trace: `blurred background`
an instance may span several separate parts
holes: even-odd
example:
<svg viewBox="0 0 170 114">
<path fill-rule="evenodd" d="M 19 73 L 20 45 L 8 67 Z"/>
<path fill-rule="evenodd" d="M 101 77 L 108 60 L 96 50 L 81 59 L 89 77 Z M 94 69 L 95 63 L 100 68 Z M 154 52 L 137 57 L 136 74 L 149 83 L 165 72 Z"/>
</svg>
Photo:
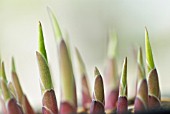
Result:
<svg viewBox="0 0 170 114">
<path fill-rule="evenodd" d="M 38 21 L 42 22 L 43 29 L 48 57 L 57 98 L 59 105 L 60 93 L 60 85 L 59 64 L 55 40 L 49 17 L 47 11 L 47 7 L 50 7 L 53 11 L 57 18 L 61 29 L 65 37 L 68 34 L 70 41 L 73 57 L 73 62 L 76 63 L 74 53 L 74 47 L 78 48 L 86 65 L 91 87 L 93 84 L 93 74 L 94 66 L 97 66 L 103 75 L 105 59 L 106 61 L 106 56 L 108 32 L 110 28 L 114 29 L 118 35 L 118 56 L 117 56 L 120 73 L 124 57 L 128 56 L 128 92 L 129 98 L 134 95 L 134 91 L 136 76 L 136 62 L 134 56 L 133 49 L 142 46 L 144 56 L 144 27 L 146 26 L 148 30 L 152 47 L 155 64 L 158 70 L 161 92 L 163 97 L 170 97 L 170 83 L 169 85 L 170 78 L 169 74 L 170 62 L 170 52 L 169 54 L 170 46 L 170 1 L 157 1 L 153 0 L 147 1 L 148 0 L 138 1 L 128 1 L 92 0 L 38 0 L 0 0 L 0 52 L 2 60 L 4 61 L 8 79 L 11 80 L 11 57 L 14 56 L 16 63 L 16 67 L 23 90 L 34 107 L 40 107 L 41 103 L 41 95 L 39 81 L 39 75 L 37 62 L 35 53 L 38 47 L 37 45 L 38 33 Z M 76 65 L 74 65 L 75 71 L 74 69 L 77 85 L 79 102 L 81 101 L 80 78 L 77 73 L 76 69 Z"/>
</svg>

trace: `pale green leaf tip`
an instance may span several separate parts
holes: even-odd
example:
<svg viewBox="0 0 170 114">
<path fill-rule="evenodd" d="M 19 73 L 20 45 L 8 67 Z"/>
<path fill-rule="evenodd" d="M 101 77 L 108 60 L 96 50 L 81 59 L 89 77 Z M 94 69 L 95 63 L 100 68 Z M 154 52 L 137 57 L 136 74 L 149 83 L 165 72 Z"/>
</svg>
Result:
<svg viewBox="0 0 170 114">
<path fill-rule="evenodd" d="M 153 59 L 152 51 L 150 43 L 149 38 L 148 32 L 146 26 L 145 29 L 145 44 L 146 54 L 146 58 L 149 72 L 152 68 L 153 70 L 155 67 Z"/>
<path fill-rule="evenodd" d="M 122 72 L 121 79 L 121 81 L 124 87 L 127 83 L 127 56 L 124 60 Z"/>
<path fill-rule="evenodd" d="M 79 66 L 80 72 L 82 74 L 86 73 L 85 72 L 85 66 L 81 56 L 77 48 L 75 47 L 76 54 Z"/>
<path fill-rule="evenodd" d="M 97 67 L 95 67 L 94 72 L 95 77 L 100 75 L 100 73 Z"/>
<path fill-rule="evenodd" d="M 2 60 L 1 71 L 1 76 L 2 80 L 4 80 L 7 84 L 7 80 L 6 75 L 4 62 Z"/>
<path fill-rule="evenodd" d="M 111 31 L 109 35 L 108 46 L 108 57 L 111 57 L 112 58 L 116 56 L 117 52 L 117 44 L 118 42 L 117 33 L 113 31 Z"/>
<path fill-rule="evenodd" d="M 1 85 L 1 86 L 3 97 L 6 103 L 11 97 L 11 96 L 6 83 L 4 80 L 2 80 L 0 81 Z"/>
<path fill-rule="evenodd" d="M 143 48 L 139 47 L 138 52 L 138 64 L 142 66 L 143 67 L 144 66 L 143 61 L 142 49 Z"/>
<path fill-rule="evenodd" d="M 46 60 L 47 61 L 48 61 L 47 58 L 46 49 L 45 48 L 44 39 L 42 27 L 40 20 L 39 22 L 39 26 L 38 24 L 39 28 L 39 43 L 38 41 L 39 45 L 39 52 L 43 55 Z"/>
<path fill-rule="evenodd" d="M 62 40 L 62 34 L 57 20 L 54 14 L 50 8 L 48 7 L 47 6 L 47 10 L 51 19 L 51 20 L 53 27 L 56 39 L 58 43 Z"/>
<path fill-rule="evenodd" d="M 16 72 L 16 69 L 14 57 L 12 57 L 12 72 Z"/>
</svg>

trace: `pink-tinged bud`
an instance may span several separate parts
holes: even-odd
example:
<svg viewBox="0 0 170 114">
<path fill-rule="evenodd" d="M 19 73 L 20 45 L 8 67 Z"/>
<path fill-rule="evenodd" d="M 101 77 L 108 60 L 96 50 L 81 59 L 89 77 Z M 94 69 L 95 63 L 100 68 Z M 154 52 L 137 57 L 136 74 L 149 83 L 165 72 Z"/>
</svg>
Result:
<svg viewBox="0 0 170 114">
<path fill-rule="evenodd" d="M 82 58 L 77 48 L 75 48 L 76 53 L 77 57 L 77 61 L 78 65 L 79 75 L 81 76 L 82 90 L 82 104 L 84 109 L 87 110 L 90 108 L 91 98 L 90 91 L 87 78 L 86 68 Z"/>
<path fill-rule="evenodd" d="M 134 107 L 135 112 L 147 111 L 148 107 L 148 89 L 146 79 L 142 80 L 142 81 L 138 90 L 138 92 L 135 100 Z"/>
<path fill-rule="evenodd" d="M 122 114 L 127 113 L 128 109 L 127 110 L 128 105 L 127 101 L 127 97 L 120 97 L 118 98 L 117 109 L 117 114 Z"/>
<path fill-rule="evenodd" d="M 111 91 L 109 95 L 108 96 L 106 101 L 107 101 L 105 105 L 105 108 L 108 109 L 112 109 L 112 110 L 116 109 L 116 106 L 118 98 L 119 91 L 118 88 L 116 89 Z"/>
<path fill-rule="evenodd" d="M 22 99 L 22 106 L 25 113 L 26 114 L 35 114 L 35 113 L 28 100 L 26 96 L 24 95 Z"/>
<path fill-rule="evenodd" d="M 45 91 L 44 95 L 43 96 L 42 103 L 43 101 L 43 107 L 46 107 L 44 108 L 43 109 L 44 112 L 49 112 L 45 110 L 48 110 L 54 114 L 58 114 L 58 110 L 57 105 L 55 94 L 53 89 L 52 89 L 50 90 Z M 48 113 L 42 113 L 45 114 L 50 114 Z"/>
<path fill-rule="evenodd" d="M 158 75 L 156 69 L 154 69 L 149 73 L 148 82 L 148 88 L 149 96 L 148 101 L 149 109 L 152 109 L 160 107 L 160 92 L 158 79 Z"/>
<path fill-rule="evenodd" d="M 149 95 L 148 101 L 148 103 L 149 101 L 148 106 L 150 110 L 155 109 L 159 109 L 161 105 L 160 106 L 160 102 L 156 97 L 152 96 Z"/>
<path fill-rule="evenodd" d="M 14 98 L 10 99 L 7 103 L 7 108 L 8 114 L 23 114 L 23 112 L 20 106 L 19 106 Z"/>
<path fill-rule="evenodd" d="M 106 91 L 106 101 L 105 108 L 108 110 L 112 110 L 116 109 L 116 104 L 118 99 L 119 89 L 119 79 L 117 73 L 117 67 L 116 60 L 115 58 L 113 59 L 108 59 L 107 64 L 105 71 L 105 83 L 107 83 L 107 86 L 105 87 Z"/>
<path fill-rule="evenodd" d="M 134 108 L 135 112 L 138 112 L 146 110 L 144 105 L 142 101 L 137 97 L 136 96 L 135 101 Z"/>
<path fill-rule="evenodd" d="M 74 107 L 67 102 L 62 102 L 60 106 L 60 114 L 72 114 L 76 113 L 76 107 Z"/>
<path fill-rule="evenodd" d="M 93 100 L 91 104 L 90 113 L 91 114 L 103 114 L 105 112 L 103 104 L 97 101 Z"/>
</svg>

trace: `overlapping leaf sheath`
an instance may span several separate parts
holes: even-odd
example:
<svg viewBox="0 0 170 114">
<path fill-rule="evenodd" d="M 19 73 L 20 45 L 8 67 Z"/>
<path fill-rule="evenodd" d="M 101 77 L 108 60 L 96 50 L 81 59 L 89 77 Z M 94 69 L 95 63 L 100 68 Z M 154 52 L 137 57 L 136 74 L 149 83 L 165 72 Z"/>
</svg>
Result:
<svg viewBox="0 0 170 114">
<path fill-rule="evenodd" d="M 127 58 L 125 58 L 123 65 L 121 77 L 119 87 L 119 95 L 117 105 L 117 113 L 119 114 L 123 114 L 127 112 L 128 110 L 127 111 L 128 106 L 127 97 Z"/>
<path fill-rule="evenodd" d="M 5 71 L 4 63 L 2 63 L 2 68 L 1 73 L 2 73 L 1 77 L 2 76 L 1 78 L 0 85 L 2 92 L 3 99 L 2 99 L 4 102 L 6 107 L 5 112 L 5 114 L 23 114 L 23 112 L 21 108 L 17 103 L 16 99 L 13 97 L 11 95 L 10 91 L 8 89 L 7 85 L 7 81 Z"/>
<path fill-rule="evenodd" d="M 137 68 L 137 92 L 135 101 L 134 106 L 135 113 L 136 112 L 147 111 L 148 105 L 148 88 L 145 74 L 145 70 L 143 62 L 142 51 L 141 47 L 140 49 L 139 47 L 138 53 Z"/>
<path fill-rule="evenodd" d="M 104 98 L 105 100 L 104 91 L 103 80 L 96 66 L 95 69 L 94 73 L 95 77 L 94 88 L 93 96 L 90 108 L 90 113 L 93 114 L 100 114 L 105 113 L 104 104 L 105 106 L 105 102 Z"/>
<path fill-rule="evenodd" d="M 81 78 L 82 88 L 82 102 L 83 106 L 85 109 L 89 109 L 90 108 L 91 98 L 90 91 L 88 83 L 86 70 L 85 65 L 77 48 L 76 47 L 76 52 L 78 63 L 79 70 Z"/>
<path fill-rule="evenodd" d="M 52 23 L 56 39 L 58 49 L 59 53 L 58 52 L 60 65 L 61 81 L 61 88 L 62 94 L 60 109 L 60 113 L 64 114 L 71 113 L 76 113 L 77 107 L 77 98 L 76 89 L 75 80 L 73 72 L 71 59 L 68 51 L 68 47 L 66 45 L 65 41 L 63 39 L 60 28 L 59 27 L 58 23 L 54 15 L 50 9 L 48 8 L 49 13 Z"/>
<path fill-rule="evenodd" d="M 44 43 L 44 39 L 42 29 L 41 23 L 39 21 L 39 53 L 37 50 L 36 54 L 38 62 L 39 67 L 40 79 L 40 83 L 42 95 L 42 103 L 43 105 L 42 110 L 43 114 L 58 114 L 58 110 L 56 98 L 51 78 L 50 70 L 48 65 L 48 61 L 45 47 Z M 24 102 L 27 102 L 27 99 L 25 99 Z"/>
<path fill-rule="evenodd" d="M 12 94 L 14 97 L 15 95 L 19 104 L 22 108 L 24 113 L 27 114 L 35 114 L 34 111 L 29 102 L 27 99 L 26 95 L 24 95 L 22 88 L 20 84 L 20 82 L 18 78 L 18 74 L 17 76 L 15 65 L 14 58 L 12 58 L 12 84 L 9 86 Z M 25 100 L 26 98 L 27 102 L 25 102 Z"/>
<path fill-rule="evenodd" d="M 107 110 L 111 110 L 112 111 L 116 109 L 116 104 L 118 99 L 119 89 L 119 80 L 117 72 L 117 63 L 116 59 L 117 47 L 117 35 L 115 33 L 111 33 L 109 38 L 108 45 L 108 56 L 106 64 L 106 66 L 104 74 L 105 75 L 104 78 L 105 83 L 107 83 L 107 86 L 105 87 L 106 93 L 106 102 L 105 107 Z"/>
<path fill-rule="evenodd" d="M 146 56 L 146 60 L 148 77 L 148 92 L 149 96 L 148 103 L 149 109 L 157 108 L 160 107 L 160 102 L 161 96 L 160 92 L 159 81 L 158 77 L 157 70 L 155 67 L 154 61 L 153 58 L 152 51 L 150 43 L 147 29 L 145 29 L 145 42 Z"/>
</svg>

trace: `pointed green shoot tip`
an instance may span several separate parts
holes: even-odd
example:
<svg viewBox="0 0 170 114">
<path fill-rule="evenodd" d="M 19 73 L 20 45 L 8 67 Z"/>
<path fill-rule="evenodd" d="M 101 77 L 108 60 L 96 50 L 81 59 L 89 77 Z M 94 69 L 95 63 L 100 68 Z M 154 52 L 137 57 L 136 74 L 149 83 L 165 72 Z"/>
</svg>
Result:
<svg viewBox="0 0 170 114">
<path fill-rule="evenodd" d="M 148 72 L 151 72 L 149 71 L 155 68 L 152 52 L 151 45 L 150 44 L 148 32 L 146 26 L 145 29 L 145 42 L 146 56 L 146 60 L 148 68 Z"/>
<path fill-rule="evenodd" d="M 48 12 L 51 20 L 54 31 L 55 37 L 56 37 L 56 41 L 59 43 L 62 39 L 62 35 L 59 25 L 55 16 L 51 9 L 48 7 L 47 8 Z"/>
<path fill-rule="evenodd" d="M 37 52 L 36 53 L 36 54 L 38 62 L 40 75 L 40 81 L 42 93 L 44 93 L 46 89 L 47 90 L 54 88 L 53 87 L 51 76 L 49 66 L 48 68 L 48 64 L 44 57 L 41 53 Z"/>
<path fill-rule="evenodd" d="M 16 72 L 16 69 L 14 57 L 12 57 L 12 72 Z"/>
<path fill-rule="evenodd" d="M 5 101 L 6 103 L 11 97 L 11 96 L 5 81 L 3 80 L 1 80 L 1 84 L 2 94 Z"/>
<path fill-rule="evenodd" d="M 117 33 L 115 32 L 110 32 L 108 43 L 108 57 L 112 58 L 116 56 L 117 52 L 117 42 L 118 44 Z"/>
<path fill-rule="evenodd" d="M 44 38 L 42 28 L 41 22 L 39 20 L 39 26 L 38 24 L 39 28 L 39 43 L 38 41 L 39 45 L 39 52 L 43 55 L 47 62 L 48 62 L 47 57 L 45 46 L 44 42 Z"/>
<path fill-rule="evenodd" d="M 7 80 L 5 71 L 5 67 L 4 62 L 2 62 L 1 69 L 1 79 L 5 81 L 7 84 Z"/>
<path fill-rule="evenodd" d="M 82 75 L 86 74 L 85 66 L 81 56 L 77 48 L 75 48 L 77 59 L 80 72 L 81 76 Z"/>
<path fill-rule="evenodd" d="M 101 75 L 100 74 L 100 73 L 97 67 L 96 66 L 94 72 L 95 76 Z"/>
<path fill-rule="evenodd" d="M 122 71 L 121 77 L 120 84 L 119 96 L 127 96 L 127 56 L 124 60 Z"/>
</svg>

